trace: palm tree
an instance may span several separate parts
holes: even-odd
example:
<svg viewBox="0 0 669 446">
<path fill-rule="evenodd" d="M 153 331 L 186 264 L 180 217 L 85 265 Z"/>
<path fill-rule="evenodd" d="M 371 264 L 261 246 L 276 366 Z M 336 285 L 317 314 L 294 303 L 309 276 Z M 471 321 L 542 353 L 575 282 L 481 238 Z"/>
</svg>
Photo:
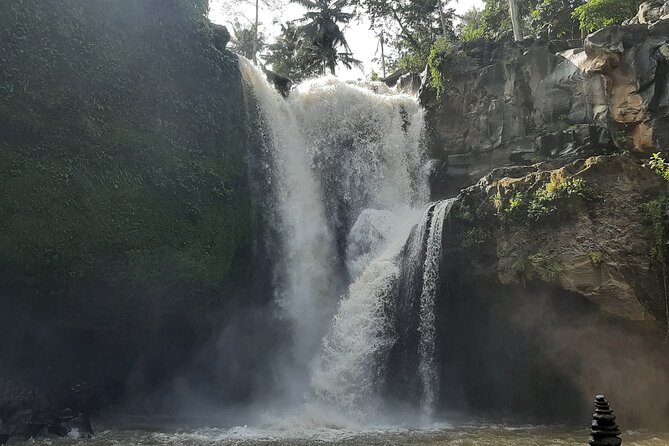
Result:
<svg viewBox="0 0 669 446">
<path fill-rule="evenodd" d="M 361 62 L 354 58 L 343 32 L 339 24 L 347 24 L 354 18 L 354 14 L 342 11 L 348 0 L 290 0 L 307 8 L 307 13 L 298 21 L 302 24 L 299 29 L 307 44 L 305 48 L 309 62 L 313 66 L 322 66 L 324 73 L 327 68 L 334 76 L 336 65 L 340 63 L 349 69 L 355 66 L 360 66 Z"/>
</svg>

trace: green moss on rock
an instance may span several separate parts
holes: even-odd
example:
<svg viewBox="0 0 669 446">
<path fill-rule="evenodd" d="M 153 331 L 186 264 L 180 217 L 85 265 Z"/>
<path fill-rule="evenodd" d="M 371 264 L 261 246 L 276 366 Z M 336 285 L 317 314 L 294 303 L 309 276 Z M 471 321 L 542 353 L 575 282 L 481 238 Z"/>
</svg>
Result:
<svg viewBox="0 0 669 446">
<path fill-rule="evenodd" d="M 238 258 L 248 250 L 250 218 L 245 159 L 245 139 L 241 82 L 235 57 L 213 47 L 210 25 L 203 16 L 207 2 L 107 0 L 75 1 L 7 0 L 0 5 L 0 190 L 0 285 L 5 306 L 20 298 L 46 313 L 55 311 L 63 324 L 81 325 L 96 320 L 98 324 L 144 323 L 148 314 L 178 315 L 182 310 L 209 306 L 229 278 Z"/>
</svg>

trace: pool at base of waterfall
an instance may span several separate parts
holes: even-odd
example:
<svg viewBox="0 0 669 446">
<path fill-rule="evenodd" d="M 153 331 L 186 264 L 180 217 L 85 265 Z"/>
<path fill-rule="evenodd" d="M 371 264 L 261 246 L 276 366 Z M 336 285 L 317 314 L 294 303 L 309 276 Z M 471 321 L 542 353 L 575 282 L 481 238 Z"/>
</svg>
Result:
<svg viewBox="0 0 669 446">
<path fill-rule="evenodd" d="M 364 429 L 344 429 L 326 426 L 309 428 L 284 426 L 259 428 L 244 426 L 229 428 L 184 428 L 176 430 L 162 430 L 150 425 L 137 424 L 125 426 L 113 425 L 97 425 L 97 435 L 89 440 L 76 439 L 76 434 L 71 438 L 30 440 L 26 442 L 13 440 L 9 445 L 36 444 L 71 446 L 82 444 L 93 446 L 142 446 L 175 445 L 183 446 L 232 445 L 301 445 L 328 444 L 358 446 L 377 445 L 455 445 L 500 446 L 508 445 L 521 446 L 551 445 L 580 446 L 588 445 L 588 429 L 576 430 L 562 427 L 493 425 L 487 424 L 470 424 L 453 426 L 439 425 L 422 429 L 411 429 L 396 427 L 380 427 Z M 622 436 L 624 445 L 653 446 L 669 445 L 669 433 L 660 433 L 645 431 L 625 431 Z"/>
</svg>

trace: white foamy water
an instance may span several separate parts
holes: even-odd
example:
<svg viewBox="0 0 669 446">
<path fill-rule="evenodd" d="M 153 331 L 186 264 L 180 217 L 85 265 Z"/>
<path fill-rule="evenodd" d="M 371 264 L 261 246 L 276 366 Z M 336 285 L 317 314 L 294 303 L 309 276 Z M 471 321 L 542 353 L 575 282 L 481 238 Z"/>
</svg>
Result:
<svg viewBox="0 0 669 446">
<path fill-rule="evenodd" d="M 158 431 L 154 428 L 115 426 L 104 426 L 94 438 L 89 440 L 67 439 L 39 439 L 22 442 L 13 440 L 11 444 L 20 445 L 30 444 L 72 446 L 82 444 L 93 446 L 177 446 L 286 445 L 302 445 L 325 444 L 356 446 L 422 445 L 431 446 L 473 445 L 482 446 L 529 446 L 544 445 L 567 446 L 582 446 L 588 442 L 588 429 L 574 430 L 557 427 L 508 426 L 498 425 L 435 426 L 429 429 L 389 428 L 347 429 L 325 428 L 299 431 L 298 428 L 276 429 L 241 426 L 227 429 L 221 428 L 200 428 Z M 669 434 L 640 431 L 624 433 L 624 443 L 639 446 L 666 446 L 669 442 Z"/>
<path fill-rule="evenodd" d="M 423 293 L 420 297 L 419 334 L 420 379 L 423 390 L 423 404 L 431 413 L 438 389 L 435 361 L 435 325 L 434 314 L 444 218 L 450 205 L 442 202 L 424 212 L 429 192 L 421 168 L 425 164 L 423 111 L 415 97 L 399 94 L 378 86 L 355 86 L 329 77 L 306 82 L 284 100 L 266 80 L 264 74 L 247 61 L 241 60 L 242 72 L 257 104 L 258 126 L 270 173 L 275 221 L 269 222 L 280 236 L 281 254 L 275 282 L 277 300 L 291 328 L 293 340 L 292 362 L 281 364 L 280 386 L 289 389 L 295 400 L 311 401 L 323 410 L 339 408 L 344 416 L 377 413 L 390 349 L 397 340 L 391 318 L 403 261 L 399 256 L 416 226 L 409 251 L 409 265 L 416 265 L 426 258 L 425 266 L 417 265 L 421 275 L 410 280 L 422 281 Z"/>
<path fill-rule="evenodd" d="M 451 199 L 438 202 L 433 208 L 432 215 L 428 232 L 426 252 L 423 275 L 423 283 L 420 301 L 420 316 L 419 331 L 420 335 L 419 348 L 419 356 L 420 360 L 419 369 L 423 391 L 423 402 L 422 406 L 427 416 L 432 416 L 439 388 L 438 372 L 435 358 L 436 346 L 436 340 L 435 307 L 438 294 L 441 260 L 443 241 L 444 222 L 455 200 Z"/>
<path fill-rule="evenodd" d="M 407 239 L 413 225 L 419 221 L 420 212 L 407 210 L 401 215 L 384 215 L 381 221 L 377 220 L 386 232 L 379 244 L 382 248 L 373 248 L 372 252 L 383 250 L 369 262 L 351 286 L 342 301 L 334 318 L 333 328 L 324 341 L 322 355 L 316 363 L 312 384 L 318 396 L 328 402 L 343 407 L 348 411 L 369 413 L 378 410 L 377 403 L 378 390 L 382 384 L 382 368 L 385 362 L 384 356 L 395 341 L 387 316 L 388 310 L 393 304 L 392 298 L 399 276 L 398 256 Z M 361 218 L 368 218 L 364 213 Z M 365 224 L 371 223 L 365 219 Z"/>
<path fill-rule="evenodd" d="M 271 178 L 279 221 L 272 221 L 282 238 L 283 252 L 279 253 L 283 267 L 276 291 L 279 304 L 284 311 L 283 316 L 289 318 L 293 334 L 293 361 L 280 370 L 283 389 L 298 400 L 305 390 L 306 374 L 303 365 L 308 363 L 320 346 L 320 341 L 329 323 L 337 296 L 333 294 L 335 254 L 332 234 L 326 221 L 319 179 L 312 168 L 307 141 L 302 131 L 302 126 L 296 115 L 297 108 L 294 102 L 285 101 L 267 81 L 262 73 L 248 61 L 242 59 L 240 63 L 244 79 L 250 86 L 257 102 L 262 121 L 256 130 L 263 133 L 263 141 L 268 157 L 274 165 L 275 175 Z"/>
</svg>

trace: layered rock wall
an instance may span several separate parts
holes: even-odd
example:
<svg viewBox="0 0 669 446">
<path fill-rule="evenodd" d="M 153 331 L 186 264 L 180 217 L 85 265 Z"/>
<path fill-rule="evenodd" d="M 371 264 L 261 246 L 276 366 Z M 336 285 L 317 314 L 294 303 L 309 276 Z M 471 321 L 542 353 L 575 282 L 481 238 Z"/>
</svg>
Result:
<svg viewBox="0 0 669 446">
<path fill-rule="evenodd" d="M 426 106 L 432 156 L 447 165 L 447 175 L 441 174 L 438 195 L 455 195 L 460 188 L 472 184 L 494 168 L 512 165 L 529 165 L 542 160 L 556 159 L 573 160 L 580 157 L 617 151 L 654 151 L 666 149 L 669 144 L 669 58 L 669 20 L 664 19 L 653 23 L 608 27 L 592 34 L 583 41 L 550 42 L 528 39 L 522 42 L 493 42 L 481 40 L 466 42 L 457 50 L 458 62 L 441 66 L 442 79 L 449 80 L 439 95 L 432 86 L 430 77 L 426 76 L 420 98 Z"/>
</svg>

